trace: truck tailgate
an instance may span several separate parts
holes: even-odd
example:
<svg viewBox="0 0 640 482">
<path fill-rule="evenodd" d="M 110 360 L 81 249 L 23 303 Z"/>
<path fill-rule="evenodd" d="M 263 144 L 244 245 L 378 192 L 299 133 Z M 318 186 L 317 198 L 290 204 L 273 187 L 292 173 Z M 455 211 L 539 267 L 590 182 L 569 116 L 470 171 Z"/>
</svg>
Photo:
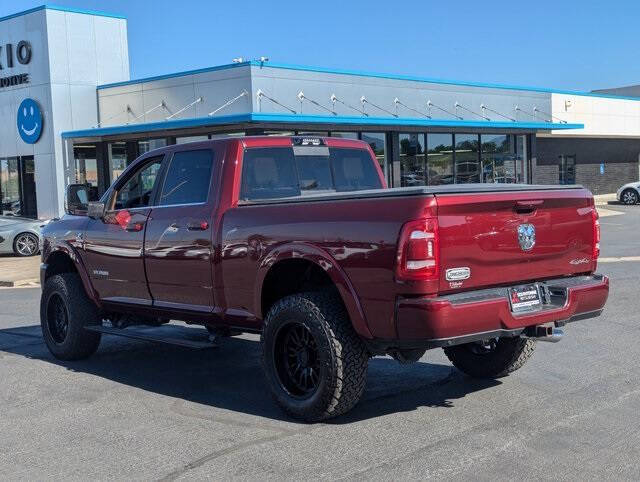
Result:
<svg viewBox="0 0 640 482">
<path fill-rule="evenodd" d="M 595 262 L 592 258 L 593 226 L 593 202 L 589 191 L 585 189 L 562 189 L 549 191 L 444 194 L 437 195 L 441 269 L 440 293 L 460 291 L 499 284 L 511 284 L 588 272 L 595 269 Z M 535 230 L 535 245 L 529 249 L 525 241 L 522 246 L 517 232 L 520 225 L 527 235 Z M 460 270 L 446 272 L 457 268 L 464 268 Z M 533 229 L 522 225 L 532 225 Z"/>
</svg>

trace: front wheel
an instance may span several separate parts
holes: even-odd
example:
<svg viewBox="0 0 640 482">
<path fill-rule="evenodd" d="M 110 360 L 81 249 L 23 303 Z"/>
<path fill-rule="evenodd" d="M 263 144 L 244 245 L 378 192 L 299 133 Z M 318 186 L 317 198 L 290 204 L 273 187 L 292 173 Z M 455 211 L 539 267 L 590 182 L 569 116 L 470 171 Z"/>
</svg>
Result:
<svg viewBox="0 0 640 482">
<path fill-rule="evenodd" d="M 39 241 L 38 237 L 34 234 L 30 233 L 22 233 L 15 237 L 14 244 L 14 252 L 17 256 L 26 257 L 33 256 L 37 254 L 39 250 Z"/>
<path fill-rule="evenodd" d="M 456 368 L 468 375 L 479 378 L 501 378 L 522 367 L 531 356 L 535 348 L 535 340 L 517 337 L 512 338 L 499 338 L 453 346 L 444 348 L 444 352 Z"/>
<path fill-rule="evenodd" d="M 98 348 L 101 338 L 100 333 L 86 330 L 85 326 L 100 323 L 99 310 L 87 296 L 79 276 L 73 272 L 50 277 L 46 282 L 42 293 L 40 313 L 41 319 L 41 326 L 45 342 L 51 353 L 57 358 L 63 360 L 76 360 L 86 358 L 93 354 Z"/>
<path fill-rule="evenodd" d="M 635 191 L 631 189 L 627 189 L 622 193 L 621 198 L 622 202 L 627 205 L 633 205 L 637 203 L 638 203 L 638 193 Z"/>
<path fill-rule="evenodd" d="M 368 352 L 354 331 L 341 300 L 335 295 L 323 293 L 303 293 L 286 297 L 276 303 L 269 311 L 264 323 L 262 338 L 264 369 L 275 400 L 291 416 L 313 422 L 335 417 L 348 411 L 356 405 L 364 391 L 368 359 Z"/>
</svg>

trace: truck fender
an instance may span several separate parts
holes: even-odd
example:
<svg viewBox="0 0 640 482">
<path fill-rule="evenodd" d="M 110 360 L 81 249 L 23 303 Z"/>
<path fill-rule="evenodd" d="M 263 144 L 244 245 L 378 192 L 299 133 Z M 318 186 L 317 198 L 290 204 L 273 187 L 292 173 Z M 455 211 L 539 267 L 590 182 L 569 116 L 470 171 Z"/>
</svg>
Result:
<svg viewBox="0 0 640 482">
<path fill-rule="evenodd" d="M 98 306 L 100 306 L 99 298 L 92 285 L 86 268 L 81 258 L 74 247 L 65 240 L 54 245 L 49 249 L 45 259 L 43 259 L 43 264 L 48 265 L 52 256 L 56 254 L 62 254 L 68 257 L 72 262 L 77 272 L 80 277 L 87 296 Z M 42 286 L 44 286 L 44 274 L 43 272 L 41 282 Z"/>
<path fill-rule="evenodd" d="M 373 338 L 368 326 L 364 312 L 355 290 L 347 275 L 330 254 L 318 247 L 307 243 L 290 243 L 275 247 L 262 258 L 256 276 L 256 285 L 254 304 L 261 319 L 267 314 L 262 312 L 262 292 L 264 281 L 270 269 L 280 261 L 294 258 L 310 261 L 325 271 L 336 286 L 346 308 L 354 329 L 361 337 L 369 339 Z"/>
</svg>

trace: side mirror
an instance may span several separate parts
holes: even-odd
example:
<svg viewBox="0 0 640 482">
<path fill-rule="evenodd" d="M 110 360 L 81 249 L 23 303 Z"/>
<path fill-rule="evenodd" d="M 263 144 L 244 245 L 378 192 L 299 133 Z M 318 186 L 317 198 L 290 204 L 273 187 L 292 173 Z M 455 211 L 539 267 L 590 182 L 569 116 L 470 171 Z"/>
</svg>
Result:
<svg viewBox="0 0 640 482">
<path fill-rule="evenodd" d="M 66 214 L 79 215 L 85 215 L 87 212 L 89 203 L 98 199 L 98 195 L 97 188 L 88 184 L 71 184 L 66 189 L 65 208 Z"/>
<path fill-rule="evenodd" d="M 90 218 L 95 219 L 103 219 L 105 211 L 105 203 L 101 202 L 88 202 L 87 214 Z"/>
</svg>

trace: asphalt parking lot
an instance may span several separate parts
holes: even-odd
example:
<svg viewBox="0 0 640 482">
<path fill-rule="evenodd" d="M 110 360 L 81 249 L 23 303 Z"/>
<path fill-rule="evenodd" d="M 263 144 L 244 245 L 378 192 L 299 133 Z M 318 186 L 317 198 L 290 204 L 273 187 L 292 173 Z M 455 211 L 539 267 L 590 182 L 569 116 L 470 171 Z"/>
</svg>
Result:
<svg viewBox="0 0 640 482">
<path fill-rule="evenodd" d="M 625 215 L 602 217 L 602 261 L 599 271 L 611 277 L 611 295 L 603 316 L 567 326 L 565 339 L 557 344 L 538 343 L 535 355 L 519 372 L 498 381 L 474 381 L 453 369 L 440 350 L 429 351 L 417 364 L 404 366 L 384 357 L 371 360 L 365 398 L 349 415 L 325 424 L 307 425 L 286 418 L 270 399 L 259 363 L 257 337 L 248 336 L 226 340 L 218 349 L 199 352 L 106 336 L 97 354 L 87 361 L 64 363 L 52 359 L 42 342 L 38 318 L 39 288 L 0 289 L 0 479 L 179 479 L 183 478 L 302 479 L 503 479 L 638 480 L 640 476 L 640 237 L 640 207 L 610 206 Z"/>
</svg>

